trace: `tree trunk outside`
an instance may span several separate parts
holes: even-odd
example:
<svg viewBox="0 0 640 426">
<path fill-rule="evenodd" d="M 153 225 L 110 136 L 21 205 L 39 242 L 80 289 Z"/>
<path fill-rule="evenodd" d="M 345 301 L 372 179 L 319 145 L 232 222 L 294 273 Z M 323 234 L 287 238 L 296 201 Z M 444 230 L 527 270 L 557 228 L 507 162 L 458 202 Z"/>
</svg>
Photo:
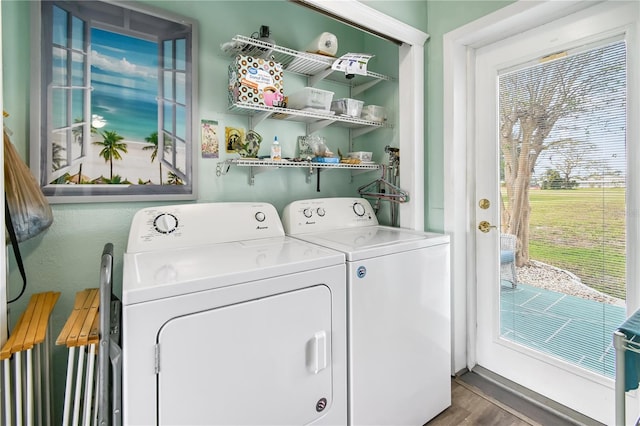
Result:
<svg viewBox="0 0 640 426">
<path fill-rule="evenodd" d="M 516 73 L 512 73 L 500 78 L 499 84 L 500 148 L 503 160 L 503 170 L 507 196 L 505 202 L 500 205 L 505 208 L 501 213 L 501 231 L 517 236 L 516 264 L 520 267 L 529 263 L 529 233 L 531 206 L 529 200 L 531 178 L 539 155 L 550 146 L 572 143 L 571 139 L 546 140 L 554 127 L 559 120 L 573 117 L 578 114 L 588 112 L 589 97 L 593 90 L 611 75 L 622 67 L 618 63 L 596 69 L 591 64 L 603 62 L 606 48 L 604 47 L 555 61 L 540 64 L 539 66 L 524 68 Z M 566 186 L 570 188 L 570 176 L 566 175 L 565 180 Z M 568 121 L 565 125 L 572 126 Z"/>
</svg>

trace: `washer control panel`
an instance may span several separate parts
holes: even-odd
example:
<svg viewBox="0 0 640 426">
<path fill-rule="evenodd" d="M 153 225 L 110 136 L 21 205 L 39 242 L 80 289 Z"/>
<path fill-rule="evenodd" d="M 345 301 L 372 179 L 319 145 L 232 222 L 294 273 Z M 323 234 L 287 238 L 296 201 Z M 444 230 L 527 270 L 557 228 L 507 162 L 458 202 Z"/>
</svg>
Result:
<svg viewBox="0 0 640 426">
<path fill-rule="evenodd" d="M 282 220 L 285 232 L 290 235 L 302 234 L 312 232 L 330 231 L 338 229 L 379 225 L 372 207 L 367 199 L 359 198 L 341 197 L 339 198 L 328 198 L 301 200 L 295 201 L 286 206 L 283 211 Z"/>
<path fill-rule="evenodd" d="M 138 252 L 168 249 L 272 237 L 284 236 L 284 231 L 278 213 L 273 205 L 265 203 L 239 202 L 237 203 L 211 203 L 174 205 L 145 208 L 135 213 L 130 229 L 127 252 Z"/>
</svg>

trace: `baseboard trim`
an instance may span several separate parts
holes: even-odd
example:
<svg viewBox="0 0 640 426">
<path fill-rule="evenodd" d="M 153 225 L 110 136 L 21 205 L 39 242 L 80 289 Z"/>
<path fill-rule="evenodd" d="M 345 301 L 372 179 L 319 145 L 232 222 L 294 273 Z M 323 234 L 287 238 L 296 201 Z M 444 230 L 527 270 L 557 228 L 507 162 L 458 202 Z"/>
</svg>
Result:
<svg viewBox="0 0 640 426">
<path fill-rule="evenodd" d="M 518 418 L 524 422 L 532 426 L 545 426 L 540 423 L 534 420 L 515 409 L 493 397 L 484 392 L 483 390 L 473 385 L 466 382 L 457 376 L 454 380 L 457 384 L 463 387 L 477 395 L 482 398 L 499 407 L 503 410 Z"/>
<path fill-rule="evenodd" d="M 480 366 L 475 366 L 471 371 L 458 377 L 459 380 L 465 381 L 491 396 L 491 392 L 484 389 L 480 382 L 474 380 L 472 375 L 476 375 L 480 378 L 485 380 L 496 386 L 557 417 L 572 425 L 597 426 L 604 426 L 603 424 L 574 410 L 507 379 Z M 526 412 L 521 414 L 528 417 Z M 505 401 L 500 403 L 505 406 Z"/>
</svg>

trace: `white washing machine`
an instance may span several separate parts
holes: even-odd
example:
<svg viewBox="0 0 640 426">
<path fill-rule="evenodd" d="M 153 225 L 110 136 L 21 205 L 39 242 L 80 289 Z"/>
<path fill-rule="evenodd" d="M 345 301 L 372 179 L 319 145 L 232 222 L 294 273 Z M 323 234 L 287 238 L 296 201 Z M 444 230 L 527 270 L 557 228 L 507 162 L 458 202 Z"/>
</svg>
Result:
<svg viewBox="0 0 640 426">
<path fill-rule="evenodd" d="M 211 203 L 145 208 L 134 215 L 123 265 L 123 418 L 126 425 L 236 425 L 240 424 L 267 425 L 346 424 L 346 299 L 344 254 L 285 236 L 279 216 L 272 205 L 264 203 Z"/>
<path fill-rule="evenodd" d="M 347 266 L 348 340 L 349 364 L 348 385 L 349 425 L 422 425 L 451 405 L 451 393 L 449 253 L 449 239 L 447 235 L 380 226 L 369 201 L 359 198 L 327 198 L 297 201 L 285 207 L 282 218 L 286 233 L 309 242 L 345 253 Z"/>
</svg>

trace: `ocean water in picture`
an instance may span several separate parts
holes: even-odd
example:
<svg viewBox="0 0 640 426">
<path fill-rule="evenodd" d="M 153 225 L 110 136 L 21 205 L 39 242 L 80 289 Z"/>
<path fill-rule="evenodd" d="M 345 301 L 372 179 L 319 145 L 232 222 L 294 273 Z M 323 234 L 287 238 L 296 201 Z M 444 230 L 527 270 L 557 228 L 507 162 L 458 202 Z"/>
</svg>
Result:
<svg viewBox="0 0 640 426">
<path fill-rule="evenodd" d="M 100 177 L 120 176 L 121 180 L 134 184 L 143 183 L 165 184 L 168 179 L 168 168 L 162 168 L 158 154 L 151 160 L 156 147 L 145 141 L 158 129 L 158 44 L 153 42 L 95 28 L 91 29 L 91 59 L 91 115 L 102 117 L 102 125 L 92 137 L 92 142 L 102 142 L 102 134 L 107 131 L 116 133 L 123 138 L 121 142 L 125 144 L 127 152 L 119 151 L 120 158 L 113 159 L 113 171 L 110 162 L 105 160 L 101 153 L 103 146 L 95 143 L 88 144 L 85 158 L 82 164 L 82 174 L 90 180 Z"/>
<path fill-rule="evenodd" d="M 93 88 L 91 95 L 91 112 L 104 118 L 106 123 L 101 130 L 115 131 L 127 140 L 142 142 L 153 133 L 157 131 L 158 109 L 157 99 L 158 93 L 158 47 L 157 43 L 99 29 L 91 28 L 91 84 Z"/>
<path fill-rule="evenodd" d="M 106 123 L 99 131 L 115 131 L 127 140 L 134 141 L 144 141 L 152 133 L 157 131 L 157 103 L 155 99 L 146 101 L 141 99 L 133 100 L 115 95 L 109 92 L 107 86 L 99 92 L 95 91 L 92 94 L 92 113 L 103 117 Z"/>
</svg>

